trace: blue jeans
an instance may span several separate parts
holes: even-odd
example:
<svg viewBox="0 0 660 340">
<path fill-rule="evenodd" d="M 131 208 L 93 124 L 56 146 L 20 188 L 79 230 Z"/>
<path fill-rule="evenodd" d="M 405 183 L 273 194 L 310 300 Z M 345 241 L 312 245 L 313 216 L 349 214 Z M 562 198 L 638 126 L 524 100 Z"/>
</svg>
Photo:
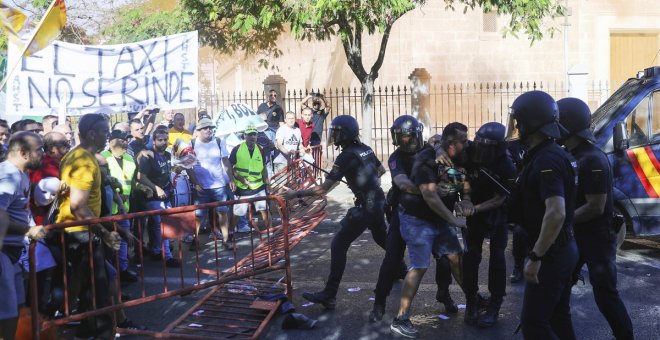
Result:
<svg viewBox="0 0 660 340">
<path fill-rule="evenodd" d="M 128 245 L 126 240 L 122 239 L 118 253 L 119 261 L 119 265 L 120 271 L 124 271 L 128 269 L 129 264 L 128 255 Z M 130 234 L 130 229 L 131 225 L 130 220 L 126 219 L 124 220 L 117 221 L 118 228 L 121 228 L 125 230 Z"/>
<path fill-rule="evenodd" d="M 229 188 L 228 186 L 223 186 L 225 187 L 204 189 L 200 192 L 196 192 L 196 196 L 195 203 L 196 205 L 208 203 L 213 202 L 223 202 L 228 200 L 228 196 Z M 219 206 L 215 208 L 215 212 L 222 213 L 227 213 L 229 210 L 229 206 Z M 206 210 L 200 209 L 196 211 L 197 217 L 201 217 L 205 216 Z"/>
<path fill-rule="evenodd" d="M 151 250 L 153 254 L 157 255 L 161 254 L 161 242 L 164 246 L 165 259 L 169 259 L 173 257 L 170 250 L 169 244 L 169 240 L 162 240 L 161 219 L 160 215 L 149 216 L 148 222 L 150 241 L 152 246 Z M 146 202 L 146 211 L 170 209 L 172 204 L 168 201 L 158 201 L 152 200 Z"/>
</svg>

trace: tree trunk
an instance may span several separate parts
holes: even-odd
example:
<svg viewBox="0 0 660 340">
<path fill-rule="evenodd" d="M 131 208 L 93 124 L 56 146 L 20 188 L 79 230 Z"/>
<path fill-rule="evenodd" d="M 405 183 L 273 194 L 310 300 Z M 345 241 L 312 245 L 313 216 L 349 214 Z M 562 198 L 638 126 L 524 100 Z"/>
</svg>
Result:
<svg viewBox="0 0 660 340">
<path fill-rule="evenodd" d="M 372 148 L 373 115 L 374 115 L 373 101 L 374 89 L 374 79 L 369 75 L 361 81 L 362 103 L 362 123 L 361 125 L 362 131 L 361 135 L 362 137 L 361 141 Z"/>
</svg>

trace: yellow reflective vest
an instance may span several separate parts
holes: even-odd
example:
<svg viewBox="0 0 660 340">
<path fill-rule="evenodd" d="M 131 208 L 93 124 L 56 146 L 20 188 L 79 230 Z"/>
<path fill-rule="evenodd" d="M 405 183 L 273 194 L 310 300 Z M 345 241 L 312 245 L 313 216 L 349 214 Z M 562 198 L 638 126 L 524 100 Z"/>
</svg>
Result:
<svg viewBox="0 0 660 340">
<path fill-rule="evenodd" d="M 237 187 L 244 190 L 248 189 L 253 190 L 261 187 L 264 183 L 262 173 L 264 169 L 262 152 L 259 146 L 256 145 L 251 157 L 248 147 L 245 142 L 244 142 L 239 145 L 236 155 L 236 163 L 234 167 L 235 172 L 243 177 L 247 180 L 248 184 L 247 186 L 237 179 L 233 179 Z"/>
<path fill-rule="evenodd" d="M 111 152 L 106 150 L 100 154 L 107 160 L 109 169 L 110 175 L 118 180 L 122 186 L 122 190 L 121 194 L 128 198 L 124 201 L 125 210 L 129 212 L 130 205 L 128 197 L 130 197 L 132 187 L 132 183 L 136 172 L 137 166 L 134 160 L 127 152 L 122 155 L 122 168 L 119 164 Z M 112 214 L 117 214 L 118 210 L 117 205 L 113 200 L 112 209 Z"/>
</svg>

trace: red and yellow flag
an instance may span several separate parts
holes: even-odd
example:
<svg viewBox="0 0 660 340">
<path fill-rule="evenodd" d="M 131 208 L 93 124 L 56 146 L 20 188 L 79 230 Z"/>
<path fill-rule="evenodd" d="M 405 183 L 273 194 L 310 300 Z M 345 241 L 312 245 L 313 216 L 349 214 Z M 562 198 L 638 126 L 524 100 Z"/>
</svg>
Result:
<svg viewBox="0 0 660 340">
<path fill-rule="evenodd" d="M 627 151 L 627 154 L 636 173 L 645 190 L 650 198 L 660 198 L 660 163 L 656 157 L 651 147 L 646 146 L 633 149 Z"/>
</svg>

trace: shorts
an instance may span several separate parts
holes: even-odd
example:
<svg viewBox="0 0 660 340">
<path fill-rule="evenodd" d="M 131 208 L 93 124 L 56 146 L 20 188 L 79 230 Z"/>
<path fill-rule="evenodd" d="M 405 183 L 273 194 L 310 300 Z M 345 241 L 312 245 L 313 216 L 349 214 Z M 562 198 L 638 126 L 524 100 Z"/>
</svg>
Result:
<svg viewBox="0 0 660 340">
<path fill-rule="evenodd" d="M 248 203 L 243 203 L 239 204 L 235 204 L 233 207 L 233 212 L 235 216 L 246 216 L 248 209 Z M 257 201 L 253 202 L 256 211 L 267 211 L 267 204 L 266 200 Z M 265 189 L 253 195 L 246 195 L 244 196 L 236 195 L 236 200 L 252 198 L 257 197 L 265 197 L 266 195 Z"/>
<path fill-rule="evenodd" d="M 462 248 L 457 235 L 456 227 L 453 226 L 443 221 L 435 223 L 399 211 L 400 225 L 400 232 L 407 245 L 410 262 L 409 269 L 427 269 L 430 265 L 430 256 L 433 255 L 435 259 L 445 255 L 454 255 L 462 253 Z"/>
<path fill-rule="evenodd" d="M 229 199 L 228 195 L 229 189 L 226 185 L 225 187 L 204 189 L 200 192 L 196 192 L 196 196 L 195 203 L 196 205 L 208 203 L 213 202 L 223 202 Z M 229 205 L 219 206 L 215 208 L 215 211 L 219 213 L 227 213 L 229 210 Z M 202 217 L 207 210 L 201 209 L 196 210 L 196 217 Z"/>
<path fill-rule="evenodd" d="M 0 250 L 0 291 L 2 295 L 2 299 L 0 299 L 0 320 L 3 320 L 15 318 L 19 316 L 19 311 L 18 306 L 25 303 L 25 295 L 23 273 L 19 262 L 15 263 L 12 263 L 9 257 Z"/>
</svg>

